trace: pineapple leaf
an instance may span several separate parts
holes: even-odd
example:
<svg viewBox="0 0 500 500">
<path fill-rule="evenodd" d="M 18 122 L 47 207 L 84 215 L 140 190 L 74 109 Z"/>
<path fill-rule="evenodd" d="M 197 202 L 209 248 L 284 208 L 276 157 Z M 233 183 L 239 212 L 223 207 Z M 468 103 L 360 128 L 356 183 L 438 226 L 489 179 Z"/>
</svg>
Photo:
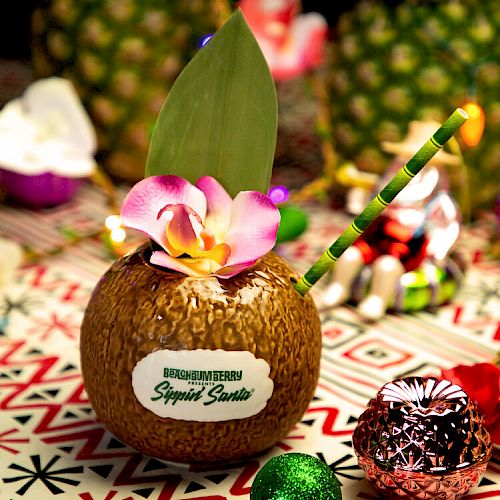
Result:
<svg viewBox="0 0 500 500">
<path fill-rule="evenodd" d="M 276 141 L 277 121 L 277 103 L 275 86 L 263 55 L 239 8 L 215 35 L 193 58 L 178 77 L 170 91 L 157 120 L 152 136 L 146 166 L 145 176 L 171 174 L 181 176 L 193 183 L 205 174 L 216 178 L 233 197 L 241 190 L 256 190 L 266 193 L 269 185 Z"/>
</svg>

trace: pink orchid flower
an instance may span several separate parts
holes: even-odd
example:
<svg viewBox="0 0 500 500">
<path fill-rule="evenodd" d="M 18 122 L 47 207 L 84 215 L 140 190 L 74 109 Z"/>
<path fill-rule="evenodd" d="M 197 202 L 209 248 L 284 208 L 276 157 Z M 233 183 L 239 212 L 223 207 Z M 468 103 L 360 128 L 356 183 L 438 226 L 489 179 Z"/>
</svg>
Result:
<svg viewBox="0 0 500 500">
<path fill-rule="evenodd" d="M 300 76 L 309 70 L 322 64 L 327 33 L 327 23 L 323 16 L 317 13 L 298 14 L 299 0 L 241 0 L 239 5 L 252 31 L 258 42 L 275 80 L 284 80 Z"/>
<path fill-rule="evenodd" d="M 222 278 L 229 278 L 252 266 L 257 260 L 273 248 L 280 221 L 279 210 L 266 195 L 255 191 L 241 191 L 233 200 L 220 184 L 212 177 L 206 176 L 199 179 L 195 186 L 179 176 L 167 175 L 148 177 L 135 185 L 128 194 L 122 206 L 121 218 L 124 225 L 141 231 L 162 247 L 164 251 L 153 251 L 150 263 L 196 277 L 216 276 Z"/>
</svg>

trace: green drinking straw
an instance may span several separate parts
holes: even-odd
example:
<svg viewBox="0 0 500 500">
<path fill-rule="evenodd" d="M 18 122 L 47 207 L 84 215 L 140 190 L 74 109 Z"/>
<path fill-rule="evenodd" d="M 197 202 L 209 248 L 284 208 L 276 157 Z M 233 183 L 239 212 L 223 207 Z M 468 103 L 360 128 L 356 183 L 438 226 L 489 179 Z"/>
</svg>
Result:
<svg viewBox="0 0 500 500">
<path fill-rule="evenodd" d="M 344 252 L 368 227 L 383 211 L 388 205 L 411 180 L 452 136 L 459 127 L 463 125 L 469 117 L 463 109 L 457 108 L 452 114 L 435 133 L 395 176 L 387 184 L 355 219 L 351 224 L 301 278 L 294 286 L 301 295 L 305 295 L 311 288 L 332 266 Z"/>
</svg>

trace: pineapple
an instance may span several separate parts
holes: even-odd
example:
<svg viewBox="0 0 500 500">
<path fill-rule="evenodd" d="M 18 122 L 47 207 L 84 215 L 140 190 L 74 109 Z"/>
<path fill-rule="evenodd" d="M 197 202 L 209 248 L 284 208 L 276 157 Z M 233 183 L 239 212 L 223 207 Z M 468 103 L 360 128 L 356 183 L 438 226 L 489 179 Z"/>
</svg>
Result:
<svg viewBox="0 0 500 500">
<path fill-rule="evenodd" d="M 475 97 L 485 111 L 486 127 L 481 142 L 471 149 L 461 144 L 466 164 L 469 168 L 470 188 L 472 195 L 472 209 L 491 208 L 498 189 L 500 178 L 500 47 L 500 11 L 495 0 L 465 0 L 417 1 L 407 0 L 395 8 L 370 0 L 363 0 L 350 12 L 344 14 L 339 21 L 337 38 L 329 63 L 329 82 L 333 133 L 339 153 L 354 162 L 363 170 L 380 173 L 386 168 L 390 157 L 380 150 L 381 141 L 399 141 L 405 136 L 408 123 L 413 119 L 443 121 L 454 108 Z"/>
<path fill-rule="evenodd" d="M 45 2 L 35 12 L 33 18 L 33 60 L 36 76 L 60 75 L 69 79 L 74 83 L 97 129 L 99 140 L 99 160 L 112 175 L 126 180 L 135 181 L 143 177 L 145 161 L 149 143 L 149 137 L 157 115 L 174 80 L 186 63 L 198 49 L 198 43 L 201 36 L 214 32 L 229 10 L 223 0 L 144 0 L 140 2 L 133 0 L 54 0 Z"/>
</svg>

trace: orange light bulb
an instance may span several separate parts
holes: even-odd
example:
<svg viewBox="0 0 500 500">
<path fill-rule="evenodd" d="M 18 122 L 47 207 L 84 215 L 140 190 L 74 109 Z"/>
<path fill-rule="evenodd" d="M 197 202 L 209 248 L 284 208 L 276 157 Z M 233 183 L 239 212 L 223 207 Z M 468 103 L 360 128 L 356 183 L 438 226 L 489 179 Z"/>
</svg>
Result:
<svg viewBox="0 0 500 500">
<path fill-rule="evenodd" d="M 462 106 L 464 110 L 469 114 L 469 118 L 460 129 L 462 138 L 465 144 L 470 147 L 476 146 L 480 142 L 485 126 L 485 115 L 483 109 L 477 103 L 469 102 Z"/>
</svg>

